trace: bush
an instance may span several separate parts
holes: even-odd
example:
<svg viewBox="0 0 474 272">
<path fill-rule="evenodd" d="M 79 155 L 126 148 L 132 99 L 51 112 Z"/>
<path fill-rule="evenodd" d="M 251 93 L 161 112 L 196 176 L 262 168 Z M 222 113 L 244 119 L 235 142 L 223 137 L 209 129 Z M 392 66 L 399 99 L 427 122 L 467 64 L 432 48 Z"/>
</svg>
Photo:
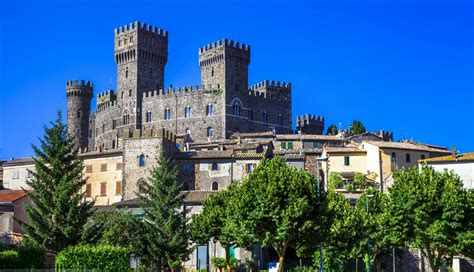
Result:
<svg viewBox="0 0 474 272">
<path fill-rule="evenodd" d="M 355 188 L 362 189 L 366 187 L 366 179 L 365 175 L 359 172 L 356 172 L 354 178 L 354 182 Z"/>
<path fill-rule="evenodd" d="M 129 263 L 130 261 L 129 250 L 125 248 L 116 246 L 102 245 L 95 246 L 89 245 L 78 245 L 69 247 L 59 253 L 56 258 L 56 263 L 60 268 L 71 269 L 98 269 L 112 271 L 127 271 L 131 269 Z"/>
<path fill-rule="evenodd" d="M 328 189 L 339 189 L 343 182 L 342 177 L 342 176 L 340 173 L 333 172 L 329 174 L 328 187 Z"/>
<path fill-rule="evenodd" d="M 22 269 L 43 268 L 44 264 L 45 256 L 44 250 L 40 247 L 31 243 L 23 242 L 20 245 L 12 247 L 8 250 L 2 251 L 0 253 L 0 269 L 10 268 L 13 269 Z"/>
<path fill-rule="evenodd" d="M 8 250 L 0 252 L 0 269 L 14 268 L 18 268 L 19 262 L 20 260 L 18 256 L 18 252 L 17 252 L 14 250 Z"/>
</svg>

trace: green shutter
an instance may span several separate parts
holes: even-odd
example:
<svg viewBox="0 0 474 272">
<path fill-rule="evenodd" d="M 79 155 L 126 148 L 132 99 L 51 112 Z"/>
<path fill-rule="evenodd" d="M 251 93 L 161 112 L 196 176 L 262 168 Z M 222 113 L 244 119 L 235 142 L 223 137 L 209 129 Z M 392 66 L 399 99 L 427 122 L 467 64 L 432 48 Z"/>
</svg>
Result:
<svg viewBox="0 0 474 272">
<path fill-rule="evenodd" d="M 288 142 L 288 149 L 293 149 L 293 142 Z"/>
<path fill-rule="evenodd" d="M 281 142 L 281 149 L 286 149 L 286 142 Z"/>
<path fill-rule="evenodd" d="M 345 166 L 349 166 L 350 164 L 350 157 L 349 156 L 345 156 L 344 159 L 344 164 Z"/>
</svg>

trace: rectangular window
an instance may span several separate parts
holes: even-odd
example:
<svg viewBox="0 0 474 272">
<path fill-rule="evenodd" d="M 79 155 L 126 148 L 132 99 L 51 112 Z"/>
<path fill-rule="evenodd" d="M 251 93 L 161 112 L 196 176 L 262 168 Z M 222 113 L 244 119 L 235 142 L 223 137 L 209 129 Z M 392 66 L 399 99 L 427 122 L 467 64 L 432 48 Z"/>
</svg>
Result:
<svg viewBox="0 0 474 272">
<path fill-rule="evenodd" d="M 190 168 L 189 164 L 185 164 L 183 165 L 183 169 L 185 172 L 189 172 Z"/>
<path fill-rule="evenodd" d="M 102 124 L 102 130 L 104 134 L 105 132 L 105 124 Z"/>
<path fill-rule="evenodd" d="M 146 122 L 151 122 L 152 120 L 152 113 L 151 112 L 147 112 L 146 115 Z"/>
<path fill-rule="evenodd" d="M 87 197 L 91 197 L 91 184 L 86 184 L 85 196 Z"/>
<path fill-rule="evenodd" d="M 287 147 L 286 142 L 281 142 L 281 149 L 286 149 Z"/>
<path fill-rule="evenodd" d="M 14 171 L 13 171 L 12 175 L 12 179 L 19 179 L 19 172 L 20 171 L 16 170 Z"/>
<path fill-rule="evenodd" d="M 27 178 L 33 178 L 33 172 L 28 169 L 27 168 L 26 177 Z"/>
<path fill-rule="evenodd" d="M 425 155 L 423 153 L 421 156 L 422 161 L 423 160 L 425 159 Z"/>
<path fill-rule="evenodd" d="M 253 164 L 249 163 L 246 165 L 246 173 L 251 173 L 253 169 Z"/>
<path fill-rule="evenodd" d="M 251 120 L 253 120 L 253 113 L 252 109 L 249 109 L 248 112 L 248 118 Z"/>
<path fill-rule="evenodd" d="M 103 172 L 107 171 L 107 164 L 105 163 L 103 164 L 101 164 L 101 172 Z"/>
<path fill-rule="evenodd" d="M 411 162 L 410 154 L 408 153 L 406 153 L 406 162 L 409 163 Z"/>
<path fill-rule="evenodd" d="M 117 164 L 116 162 L 116 170 L 122 170 L 122 163 L 118 162 Z"/>
<path fill-rule="evenodd" d="M 116 123 L 117 123 L 115 118 L 114 120 L 113 118 L 112 125 L 112 129 L 116 129 Z"/>
<path fill-rule="evenodd" d="M 106 194 L 106 182 L 101 182 L 101 186 L 100 193 L 101 196 L 105 196 Z"/>
<path fill-rule="evenodd" d="M 349 166 L 350 164 L 350 157 L 348 156 L 344 156 L 344 164 L 345 166 Z"/>
<path fill-rule="evenodd" d="M 287 149 L 288 149 L 292 150 L 293 148 L 293 142 L 288 142 L 287 145 Z"/>
<path fill-rule="evenodd" d="M 219 168 L 218 163 L 212 163 L 211 169 L 214 171 L 218 170 Z"/>
<path fill-rule="evenodd" d="M 93 169 L 93 166 L 91 165 L 87 165 L 86 168 L 86 173 L 92 173 Z"/>
<path fill-rule="evenodd" d="M 116 190 L 115 194 L 117 195 L 121 195 L 122 191 L 122 181 L 117 181 L 116 184 Z"/>
</svg>

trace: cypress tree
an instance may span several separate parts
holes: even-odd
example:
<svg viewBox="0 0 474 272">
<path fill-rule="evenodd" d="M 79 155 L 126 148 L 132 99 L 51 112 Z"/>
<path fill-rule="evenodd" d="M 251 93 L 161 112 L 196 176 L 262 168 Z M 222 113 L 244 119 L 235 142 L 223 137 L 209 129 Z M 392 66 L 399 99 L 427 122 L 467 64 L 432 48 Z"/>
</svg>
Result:
<svg viewBox="0 0 474 272">
<path fill-rule="evenodd" d="M 190 253 L 190 235 L 187 225 L 186 210 L 184 207 L 184 199 L 186 195 L 182 193 L 182 185 L 177 180 L 178 170 L 174 162 L 171 158 L 166 158 L 161 154 L 156 165 L 152 169 L 147 183 L 143 184 L 142 190 L 138 195 L 140 204 L 144 211 L 142 234 L 138 238 L 140 245 L 138 254 L 147 265 L 156 265 L 160 271 L 161 267 L 175 269 L 182 261 L 186 260 Z M 146 241 L 145 245 L 142 241 Z"/>
<path fill-rule="evenodd" d="M 59 111 L 57 119 L 51 123 L 51 127 L 44 126 L 45 134 L 40 140 L 40 146 L 32 146 L 35 154 L 34 158 L 35 169 L 32 173 L 33 178 L 25 183 L 33 190 L 25 191 L 32 202 L 33 206 L 25 206 L 25 211 L 29 220 L 28 223 L 17 220 L 25 233 L 27 238 L 49 250 L 58 252 L 70 245 L 78 244 L 84 233 L 84 227 L 89 217 L 93 212 L 93 202 L 85 200 L 85 196 L 81 189 L 86 183 L 83 174 L 83 161 L 78 155 L 78 147 L 75 140 L 68 137 L 66 126 L 61 122 L 61 115 Z"/>
</svg>

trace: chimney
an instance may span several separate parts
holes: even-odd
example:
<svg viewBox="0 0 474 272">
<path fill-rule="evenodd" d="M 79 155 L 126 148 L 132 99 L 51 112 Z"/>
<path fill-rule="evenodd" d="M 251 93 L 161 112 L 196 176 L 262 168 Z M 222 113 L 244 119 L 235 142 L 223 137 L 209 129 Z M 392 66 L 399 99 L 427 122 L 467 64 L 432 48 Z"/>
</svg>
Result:
<svg viewBox="0 0 474 272">
<path fill-rule="evenodd" d="M 452 149 L 452 158 L 455 159 L 456 159 L 456 149 L 454 146 Z"/>
</svg>

